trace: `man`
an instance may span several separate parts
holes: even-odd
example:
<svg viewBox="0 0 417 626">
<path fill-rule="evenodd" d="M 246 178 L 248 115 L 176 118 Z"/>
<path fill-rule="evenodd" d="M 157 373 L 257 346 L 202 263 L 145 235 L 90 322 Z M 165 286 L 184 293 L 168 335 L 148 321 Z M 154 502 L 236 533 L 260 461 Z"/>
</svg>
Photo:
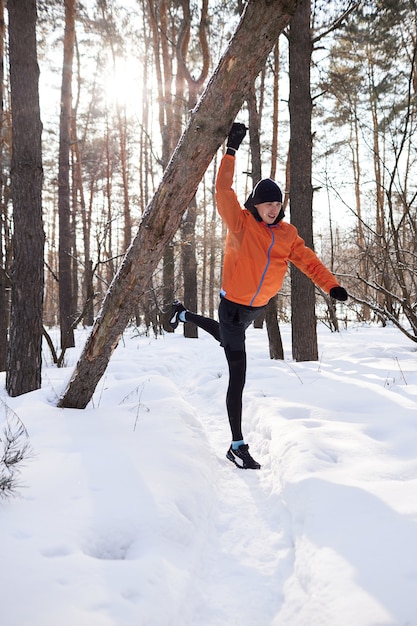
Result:
<svg viewBox="0 0 417 626">
<path fill-rule="evenodd" d="M 343 301 L 348 297 L 346 290 L 340 286 L 334 276 L 305 244 L 293 225 L 283 221 L 282 194 L 277 184 L 271 179 L 265 179 L 258 182 L 242 208 L 232 187 L 236 153 L 246 133 L 245 124 L 234 123 L 228 136 L 226 153 L 221 162 L 216 181 L 216 201 L 218 212 L 228 228 L 226 241 L 219 310 L 219 322 L 190 312 L 178 301 L 173 303 L 170 324 L 175 329 L 179 322 L 192 322 L 212 335 L 224 348 L 229 370 L 229 383 L 226 398 L 226 405 L 232 436 L 232 442 L 226 455 L 229 460 L 241 469 L 260 469 L 261 465 L 252 458 L 242 433 L 242 397 L 246 375 L 245 331 L 266 306 L 268 302 L 281 288 L 289 261 L 299 268 L 317 285 L 335 299 Z"/>
</svg>

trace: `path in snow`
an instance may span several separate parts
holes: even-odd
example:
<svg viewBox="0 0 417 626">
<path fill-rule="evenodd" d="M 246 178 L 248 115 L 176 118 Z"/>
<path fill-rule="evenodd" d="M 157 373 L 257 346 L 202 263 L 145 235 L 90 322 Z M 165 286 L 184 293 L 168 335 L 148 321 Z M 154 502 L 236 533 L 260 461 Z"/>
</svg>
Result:
<svg viewBox="0 0 417 626">
<path fill-rule="evenodd" d="M 67 371 L 44 367 L 42 390 L 6 400 L 27 426 L 36 455 L 24 471 L 25 496 L 2 505 L 0 520 L 2 624 L 11 626 L 195 626 L 417 626 L 417 376 L 414 347 L 394 329 L 362 328 L 334 335 L 319 326 L 320 362 L 270 361 L 265 331 L 248 330 L 248 373 L 244 399 L 244 432 L 254 457 L 262 463 L 261 471 L 241 471 L 224 458 L 231 439 L 225 409 L 227 365 L 221 348 L 203 332 L 199 340 L 184 339 L 179 332 L 153 340 L 127 333 L 116 351 L 90 405 L 83 411 L 56 409 L 56 399 L 72 370 L 79 349 L 69 351 Z M 288 357 L 290 328 L 281 328 Z"/>
<path fill-rule="evenodd" d="M 415 525 L 394 512 L 379 496 L 391 467 L 393 490 L 401 489 L 402 465 L 415 485 L 417 474 L 415 455 L 405 459 L 413 448 L 408 428 L 412 419 L 412 443 L 417 443 L 415 420 L 417 387 L 405 382 L 417 382 L 410 347 L 376 346 L 374 356 L 361 361 L 362 354 L 353 355 L 351 371 L 346 371 L 346 363 L 334 356 L 342 353 L 350 337 L 342 334 L 328 337 L 327 355 L 318 363 L 296 364 L 270 361 L 267 357 L 265 340 L 253 329 L 248 330 L 248 375 L 244 398 L 244 432 L 254 455 L 262 464 L 261 472 L 242 472 L 223 459 L 230 438 L 224 403 L 227 382 L 227 367 L 221 349 L 205 358 L 206 338 L 202 337 L 195 347 L 188 347 L 175 372 L 175 379 L 184 398 L 194 409 L 219 465 L 215 478 L 218 499 L 211 545 L 213 562 L 222 564 L 222 556 L 228 553 L 234 564 L 221 575 L 207 571 L 211 597 L 222 597 L 221 590 L 226 589 L 225 605 L 227 614 L 245 598 L 245 617 L 235 622 L 244 625 L 254 623 L 260 602 L 269 609 L 262 617 L 265 624 L 303 626 L 381 624 L 394 625 L 410 624 L 415 609 L 416 549 L 405 555 L 417 534 Z M 402 552 L 404 577 L 394 597 L 392 593 L 393 573 L 398 566 L 397 554 Z M 393 443 L 398 436 L 396 426 L 405 430 L 398 449 L 393 451 Z M 398 415 L 398 425 L 392 423 L 392 414 Z M 403 359 L 404 375 L 397 356 Z M 206 625 L 215 623 L 210 616 Z"/>
<path fill-rule="evenodd" d="M 205 359 L 204 344 L 195 346 L 179 366 L 178 384 L 184 398 L 192 406 L 203 426 L 212 454 L 217 460 L 216 473 L 213 477 L 217 498 L 210 541 L 207 546 L 210 556 L 205 585 L 208 597 L 217 599 L 212 603 L 213 609 L 202 615 L 202 624 L 208 626 L 221 625 L 225 614 L 230 615 L 230 624 L 256 623 L 259 619 L 259 606 L 267 607 L 263 617 L 271 624 L 282 603 L 282 588 L 293 561 L 292 539 L 289 530 L 289 516 L 280 496 L 280 480 L 269 459 L 270 429 L 264 427 L 261 440 L 259 435 L 251 437 L 251 425 L 257 421 L 248 419 L 248 442 L 255 441 L 258 445 L 253 446 L 253 455 L 263 463 L 261 471 L 246 471 L 236 468 L 224 457 L 230 442 L 230 432 L 225 409 L 225 397 L 228 380 L 226 361 L 222 349 L 215 350 L 212 359 Z M 226 558 L 227 568 L 223 567 Z"/>
</svg>

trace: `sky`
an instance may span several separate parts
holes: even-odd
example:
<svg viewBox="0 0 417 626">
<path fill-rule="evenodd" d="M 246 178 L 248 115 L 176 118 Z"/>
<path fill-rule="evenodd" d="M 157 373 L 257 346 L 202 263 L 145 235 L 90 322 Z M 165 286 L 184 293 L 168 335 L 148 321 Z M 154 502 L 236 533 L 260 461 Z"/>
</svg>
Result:
<svg viewBox="0 0 417 626">
<path fill-rule="evenodd" d="M 32 455 L 21 468 L 18 497 L 0 500 L 0 576 L 1 624 L 7 626 L 211 626 L 417 626 L 417 389 L 416 346 L 394 328 L 356 325 L 335 334 L 319 325 L 319 361 L 296 363 L 291 359 L 290 326 L 282 325 L 285 361 L 269 360 L 266 330 L 247 330 L 248 374 L 244 397 L 244 434 L 253 456 L 263 467 L 258 471 L 238 469 L 224 457 L 231 440 L 225 410 L 227 367 L 222 349 L 201 330 L 199 339 L 184 339 L 181 330 L 155 338 L 126 331 L 89 405 L 83 410 L 59 409 L 55 406 L 73 370 L 88 331 L 77 333 L 77 346 L 68 352 L 64 369 L 55 369 L 45 347 L 42 389 L 11 399 L 4 390 L 4 373 L 0 375 L 1 434 L 6 424 L 21 421 L 27 429 Z"/>
</svg>

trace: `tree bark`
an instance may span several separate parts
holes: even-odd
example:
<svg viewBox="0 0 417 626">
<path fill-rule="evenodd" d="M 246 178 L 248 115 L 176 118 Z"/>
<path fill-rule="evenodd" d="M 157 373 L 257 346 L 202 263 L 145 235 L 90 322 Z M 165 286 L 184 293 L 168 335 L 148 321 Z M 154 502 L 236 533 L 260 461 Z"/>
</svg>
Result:
<svg viewBox="0 0 417 626">
<path fill-rule="evenodd" d="M 78 209 L 81 214 L 81 218 L 83 237 L 83 262 L 84 266 L 83 285 L 83 295 L 84 303 L 87 303 L 83 320 L 83 325 L 92 326 L 94 319 L 94 290 L 93 279 L 94 277 L 93 264 L 90 253 L 91 213 L 87 208 L 86 204 L 82 174 L 82 153 L 80 149 L 80 144 L 77 133 L 76 122 L 76 108 L 73 112 L 74 123 L 72 129 L 73 176 L 75 196 L 78 198 Z"/>
<path fill-rule="evenodd" d="M 199 94 L 203 85 L 207 78 L 210 64 L 210 52 L 207 39 L 207 26 L 208 0 L 203 0 L 199 28 L 199 38 L 202 57 L 202 69 L 198 78 L 194 79 L 187 65 L 186 59 L 188 51 L 191 26 L 191 17 L 190 0 L 181 0 L 183 12 L 183 21 L 177 46 L 177 58 L 180 72 L 184 77 L 188 87 L 188 110 L 193 109 L 197 103 Z M 197 218 L 197 203 L 194 195 L 181 223 L 182 258 L 184 289 L 184 304 L 189 310 L 197 311 L 197 269 L 196 246 L 196 235 L 195 230 Z M 198 327 L 194 324 L 188 323 L 183 325 L 184 336 L 188 338 L 198 338 Z"/>
<path fill-rule="evenodd" d="M 217 212 L 215 202 L 215 182 L 218 168 L 217 167 L 217 155 L 215 155 L 214 160 L 213 175 L 210 194 L 211 198 L 212 210 L 210 222 L 209 251 L 209 280 L 208 311 L 209 317 L 213 318 L 215 307 L 214 301 L 215 283 L 215 276 L 216 260 L 218 247 L 216 235 Z M 203 315 L 205 312 L 203 309 Z"/>
<path fill-rule="evenodd" d="M 274 180 L 276 176 L 276 168 L 278 152 L 278 134 L 279 112 L 279 38 L 274 47 L 274 56 L 273 73 L 274 77 L 273 86 L 273 124 L 271 148 L 271 154 L 270 177 Z M 265 313 L 265 318 L 269 342 L 270 359 L 284 359 L 284 353 L 282 339 L 278 319 L 278 294 L 269 300 Z"/>
<path fill-rule="evenodd" d="M 282 360 L 284 359 L 284 353 L 282 339 L 278 322 L 277 314 L 278 304 L 278 294 L 270 299 L 265 310 L 265 318 L 269 343 L 269 351 L 271 359 Z"/>
<path fill-rule="evenodd" d="M 250 173 L 253 188 L 262 178 L 262 165 L 261 158 L 260 135 L 260 117 L 258 111 L 255 84 L 255 80 L 249 92 L 246 100 L 248 109 L 249 123 L 249 138 L 250 144 L 251 166 Z M 263 310 L 253 322 L 254 328 L 259 329 L 263 328 L 265 317 L 265 313 Z"/>
<path fill-rule="evenodd" d="M 70 179 L 71 114 L 72 108 L 72 70 L 75 39 L 75 0 L 65 0 L 65 23 L 63 69 L 62 74 L 60 126 L 59 159 L 58 186 L 59 224 L 59 294 L 61 349 L 74 346 L 74 334 L 72 325 L 75 314 L 72 274 L 72 247 L 71 224 Z"/>
<path fill-rule="evenodd" d="M 297 228 L 301 237 L 305 240 L 307 246 L 313 248 L 312 191 L 312 136 L 311 129 L 312 101 L 310 91 L 310 70 L 312 50 L 312 43 L 310 27 L 310 0 L 300 0 L 290 27 L 289 50 L 290 101 L 290 191 L 291 221 Z M 315 286 L 301 271 L 291 265 L 292 357 L 297 361 L 318 360 L 317 335 L 315 309 Z"/>
<path fill-rule="evenodd" d="M 181 71 L 177 71 L 175 79 L 175 92 L 173 96 L 173 62 L 176 47 L 174 41 L 177 30 L 170 22 L 170 3 L 164 0 L 158 3 L 148 0 L 148 9 L 152 35 L 152 42 L 156 73 L 158 81 L 158 117 L 162 141 L 161 152 L 161 165 L 165 169 L 176 144 L 181 136 L 182 110 L 184 94 L 184 79 Z M 164 249 L 163 259 L 162 314 L 162 326 L 165 332 L 174 332 L 169 323 L 171 304 L 175 297 L 175 262 L 174 247 L 172 243 Z M 148 300 L 152 308 L 146 313 L 152 317 L 152 309 L 155 310 L 154 303 Z"/>
<path fill-rule="evenodd" d="M 254 186 L 262 178 L 262 168 L 260 141 L 260 118 L 257 103 L 255 83 L 248 96 L 247 101 L 249 116 L 249 125 L 252 168 L 252 182 Z M 271 359 L 283 359 L 283 349 L 280 331 L 277 316 L 277 296 L 275 296 L 269 301 L 265 310 L 254 320 L 254 327 L 258 329 L 263 328 L 264 320 L 266 324 L 269 343 L 269 351 Z M 273 121 L 277 124 L 277 118 Z"/>
<path fill-rule="evenodd" d="M 270 178 L 275 180 L 278 155 L 278 132 L 279 110 L 279 71 L 280 67 L 279 52 L 279 38 L 274 47 L 273 72 L 273 123 L 271 147 L 271 157 Z"/>
<path fill-rule="evenodd" d="M 88 404 L 126 325 L 131 317 L 135 304 L 144 294 L 153 272 L 163 254 L 166 244 L 171 240 L 178 228 L 182 215 L 188 206 L 207 167 L 226 136 L 256 77 L 261 70 L 280 32 L 286 27 L 295 11 L 297 0 L 249 0 L 235 33 L 197 105 L 191 114 L 190 119 L 165 171 L 162 180 L 144 214 L 138 231 L 107 293 L 101 309 L 65 392 L 58 405 L 62 407 L 84 408 Z M 248 41 L 256 41 L 256 46 L 248 47 Z"/>
<path fill-rule="evenodd" d="M 194 311 L 198 311 L 197 302 L 197 270 L 196 251 L 195 230 L 197 215 L 197 205 L 195 195 L 191 200 L 183 220 L 181 228 L 182 262 L 184 285 L 184 303 L 187 309 Z M 198 327 L 192 323 L 183 324 L 183 333 L 185 338 L 198 338 Z"/>
<path fill-rule="evenodd" d="M 0 183 L 0 286 L 0 371 L 6 370 L 7 364 L 8 323 L 8 308 L 7 287 L 10 286 L 7 274 L 6 255 L 3 246 L 3 236 L 6 242 L 6 234 L 3 230 L 3 226 L 4 186 L 3 176 L 1 174 Z M 0 135 L 3 136 L 4 106 L 4 43 L 5 39 L 4 0 L 0 0 Z M 4 152 L 3 141 L 0 147 L 0 173 L 4 168 Z"/>
<path fill-rule="evenodd" d="M 44 236 L 42 216 L 42 181 L 43 177 L 41 145 L 41 126 L 39 102 L 39 69 L 37 61 L 36 32 L 36 3 L 32 0 L 8 0 L 12 128 L 13 136 L 11 173 L 14 227 L 14 253 L 12 271 L 12 287 L 11 318 L 6 379 L 6 388 L 9 395 L 16 396 L 39 388 L 41 383 L 42 318 L 44 277 L 43 272 Z"/>
</svg>

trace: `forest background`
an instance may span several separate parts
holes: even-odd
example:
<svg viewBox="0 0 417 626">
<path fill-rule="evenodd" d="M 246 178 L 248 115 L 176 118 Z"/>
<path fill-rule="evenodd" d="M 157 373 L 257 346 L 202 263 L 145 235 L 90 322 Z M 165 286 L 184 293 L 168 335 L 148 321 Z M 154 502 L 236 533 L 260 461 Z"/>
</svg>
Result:
<svg viewBox="0 0 417 626">
<path fill-rule="evenodd" d="M 22 311 L 37 323 L 36 309 L 43 305 L 39 323 L 58 366 L 62 364 L 66 349 L 74 344 L 74 331 L 79 324 L 91 327 L 188 120 L 240 18 L 245 3 L 201 0 L 30 2 L 0 2 L 2 72 L 0 229 L 0 369 L 7 371 L 6 386 L 12 396 L 40 386 L 40 363 L 23 377 L 22 345 L 29 359 L 40 352 L 33 325 L 22 325 Z M 305 220 L 312 220 L 315 250 L 350 293 L 349 305 L 336 305 L 324 294 L 316 292 L 314 314 L 333 330 L 350 320 L 392 322 L 412 341 L 417 341 L 416 276 L 416 175 L 417 11 L 415 1 L 300 1 L 296 11 L 308 16 L 309 41 L 303 53 L 309 62 L 308 103 L 311 108 L 311 203 L 301 214 L 294 207 L 296 171 L 289 166 L 290 145 L 302 124 L 290 118 L 291 87 L 289 53 L 292 27 L 282 33 L 237 118 L 249 127 L 248 141 L 239 149 L 235 186 L 242 203 L 259 177 L 272 176 L 285 191 L 286 216 L 303 232 Z M 172 299 L 181 298 L 189 308 L 214 317 L 220 285 L 225 230 L 215 211 L 214 189 L 219 154 L 214 157 L 173 239 L 168 243 L 144 297 L 137 302 L 132 320 L 141 332 L 171 332 L 166 318 Z M 17 158 L 19 137 L 34 149 L 39 196 L 19 204 L 19 181 L 28 171 Z M 295 303 L 305 296 L 291 273 L 278 299 L 271 303 L 273 321 L 292 321 Z M 35 116 L 39 112 L 42 143 L 37 150 L 36 132 L 40 124 L 17 124 L 28 103 Z M 30 62 L 38 85 L 17 79 L 20 59 Z M 22 23 L 28 25 L 35 24 L 36 41 L 15 31 Z M 60 326 L 62 352 L 50 340 L 48 329 Z M 19 266 L 22 247 L 34 261 L 41 255 L 41 264 Z M 194 338 L 198 330 L 186 324 L 185 333 Z M 247 41 L 248 55 L 256 44 L 256 37 Z"/>
</svg>

